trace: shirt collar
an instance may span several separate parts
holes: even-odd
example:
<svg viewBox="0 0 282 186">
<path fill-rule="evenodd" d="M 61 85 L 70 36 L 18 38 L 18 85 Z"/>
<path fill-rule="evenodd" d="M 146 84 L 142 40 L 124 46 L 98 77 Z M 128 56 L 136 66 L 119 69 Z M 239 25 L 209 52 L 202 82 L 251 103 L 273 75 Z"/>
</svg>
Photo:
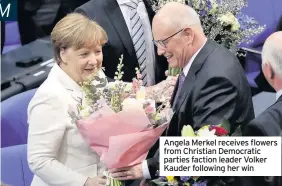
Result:
<svg viewBox="0 0 282 186">
<path fill-rule="evenodd" d="M 277 91 L 276 95 L 276 99 L 277 101 L 280 97 L 281 95 L 282 97 L 282 89 L 278 91 Z"/>
<path fill-rule="evenodd" d="M 54 63 L 53 70 L 52 68 L 53 73 L 65 87 L 68 90 L 80 92 L 82 92 L 82 88 L 80 87 L 78 83 L 77 83 L 68 75 L 61 69 L 57 63 L 55 65 Z"/>
<path fill-rule="evenodd" d="M 198 54 L 204 46 L 206 44 L 207 40 L 206 38 L 206 40 L 199 50 L 194 54 L 186 65 L 183 69 L 183 72 L 185 76 L 186 77 L 191 67 L 193 62 Z"/>
<path fill-rule="evenodd" d="M 117 2 L 119 5 L 120 6 L 125 4 L 131 2 L 131 0 L 117 0 Z"/>
</svg>

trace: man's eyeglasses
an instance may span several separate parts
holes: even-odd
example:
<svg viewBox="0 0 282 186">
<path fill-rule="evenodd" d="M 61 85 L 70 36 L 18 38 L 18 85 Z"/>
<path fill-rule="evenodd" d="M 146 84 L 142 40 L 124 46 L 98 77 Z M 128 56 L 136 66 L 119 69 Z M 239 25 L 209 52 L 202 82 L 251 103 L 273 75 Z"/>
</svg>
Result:
<svg viewBox="0 0 282 186">
<path fill-rule="evenodd" d="M 166 46 L 168 42 L 168 40 L 182 31 L 184 30 L 182 29 L 178 31 L 172 35 L 162 40 L 156 40 L 158 41 L 154 40 L 153 41 L 154 43 L 157 47 L 160 46 L 164 48 L 166 48 Z"/>
</svg>

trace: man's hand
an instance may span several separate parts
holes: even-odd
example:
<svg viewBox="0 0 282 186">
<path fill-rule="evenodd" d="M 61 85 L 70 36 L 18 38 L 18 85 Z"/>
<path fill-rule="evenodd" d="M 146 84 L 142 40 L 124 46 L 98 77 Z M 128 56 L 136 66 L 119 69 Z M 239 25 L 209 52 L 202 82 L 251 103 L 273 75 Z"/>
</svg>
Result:
<svg viewBox="0 0 282 186">
<path fill-rule="evenodd" d="M 143 176 L 142 169 L 142 165 L 140 164 L 139 164 L 132 166 L 123 168 L 115 169 L 110 169 L 109 172 L 110 172 L 112 177 L 119 180 L 126 180 L 141 179 Z"/>
<path fill-rule="evenodd" d="M 146 89 L 146 96 L 147 94 L 149 98 L 162 102 L 163 98 L 165 98 L 165 101 L 169 101 L 170 100 L 177 81 L 178 76 L 168 76 L 166 80 L 164 80 L 161 82 L 151 87 L 148 87 L 147 91 Z"/>
<path fill-rule="evenodd" d="M 146 94 L 147 98 L 153 99 L 158 101 L 161 100 L 162 100 L 163 95 L 166 98 L 170 99 L 172 95 L 175 85 L 177 81 L 178 76 L 168 76 L 166 80 L 164 80 L 161 82 L 153 86 L 147 87 L 146 88 Z"/>
</svg>

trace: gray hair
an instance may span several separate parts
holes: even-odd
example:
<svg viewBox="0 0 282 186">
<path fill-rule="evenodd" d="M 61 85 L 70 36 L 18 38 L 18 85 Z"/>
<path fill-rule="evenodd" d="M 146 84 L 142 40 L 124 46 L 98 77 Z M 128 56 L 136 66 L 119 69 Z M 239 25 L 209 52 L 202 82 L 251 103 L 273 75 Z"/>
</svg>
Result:
<svg viewBox="0 0 282 186">
<path fill-rule="evenodd" d="M 200 18 L 197 12 L 192 8 L 190 6 L 175 2 L 170 2 L 163 6 L 161 10 L 160 9 L 159 14 L 161 14 L 162 19 L 167 21 L 171 25 L 177 29 L 180 29 L 185 27 L 194 26 L 198 26 L 202 31 L 203 29 L 201 23 Z"/>
<path fill-rule="evenodd" d="M 282 78 L 282 47 L 280 41 L 276 41 L 273 37 L 273 39 L 267 39 L 264 44 L 262 52 L 262 66 L 266 64 L 267 62 L 272 67 L 274 71 L 278 76 Z"/>
</svg>

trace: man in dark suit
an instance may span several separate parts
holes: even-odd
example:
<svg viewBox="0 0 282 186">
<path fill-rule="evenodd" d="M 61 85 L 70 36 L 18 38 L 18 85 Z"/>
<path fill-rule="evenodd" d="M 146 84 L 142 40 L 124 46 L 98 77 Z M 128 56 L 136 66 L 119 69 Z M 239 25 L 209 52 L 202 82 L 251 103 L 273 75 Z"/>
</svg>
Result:
<svg viewBox="0 0 282 186">
<path fill-rule="evenodd" d="M 196 131 L 205 124 L 219 124 L 223 119 L 227 119 L 232 124 L 231 131 L 232 133 L 239 125 L 243 125 L 254 118 L 254 113 L 250 88 L 242 68 L 236 56 L 225 48 L 212 41 L 207 39 L 203 31 L 200 20 L 196 12 L 188 6 L 178 3 L 168 3 L 158 12 L 153 21 L 153 34 L 155 42 L 158 47 L 158 54 L 166 57 L 171 67 L 179 67 L 183 69 L 173 95 L 172 103 L 175 113 L 166 134 L 168 136 L 181 136 L 181 131 L 184 125 L 191 125 Z M 112 170 L 113 176 L 119 179 L 132 179 L 139 177 L 153 179 L 157 177 L 159 163 L 157 154 L 156 157 L 149 159 L 141 164 L 128 168 L 116 170 Z M 147 172 L 145 166 L 148 165 Z"/>
<path fill-rule="evenodd" d="M 51 32 L 56 23 L 68 13 L 72 12 L 76 8 L 81 5 L 87 2 L 89 0 L 22 0 L 18 2 L 18 22 L 19 30 L 21 37 L 21 44 L 24 45 L 36 40 L 36 39 L 48 36 Z"/>
<path fill-rule="evenodd" d="M 262 70 L 265 77 L 271 86 L 275 89 L 276 93 L 276 102 L 256 118 L 246 125 L 245 129 L 243 131 L 243 136 L 281 136 L 282 132 L 282 44 L 282 31 L 274 33 L 268 37 L 264 44 L 262 52 Z M 267 186 L 277 186 L 281 185 L 281 177 L 249 177 L 243 178 L 245 185 L 252 186 L 256 186 L 260 185 Z"/>
<path fill-rule="evenodd" d="M 103 64 L 107 77 L 114 78 L 121 55 L 123 55 L 123 62 L 124 66 L 122 70 L 124 72 L 123 81 L 131 82 L 134 77 L 136 77 L 136 67 L 141 70 L 144 85 L 149 86 L 154 85 L 165 79 L 165 70 L 167 70 L 167 63 L 164 57 L 160 57 L 156 55 L 156 48 L 154 45 L 152 40 L 151 23 L 154 13 L 148 0 L 92 0 L 77 8 L 75 11 L 83 14 L 93 19 L 105 29 L 109 39 L 103 48 L 103 57 L 104 55 Z"/>
<path fill-rule="evenodd" d="M 274 33 L 268 37 L 264 44 L 262 52 L 262 70 L 265 77 L 271 86 L 275 89 L 277 101 L 265 111 L 247 125 L 246 126 L 243 134 L 246 136 L 280 136 L 281 131 L 282 127 L 282 45 L 281 47 L 282 39 L 282 31 Z"/>
</svg>

